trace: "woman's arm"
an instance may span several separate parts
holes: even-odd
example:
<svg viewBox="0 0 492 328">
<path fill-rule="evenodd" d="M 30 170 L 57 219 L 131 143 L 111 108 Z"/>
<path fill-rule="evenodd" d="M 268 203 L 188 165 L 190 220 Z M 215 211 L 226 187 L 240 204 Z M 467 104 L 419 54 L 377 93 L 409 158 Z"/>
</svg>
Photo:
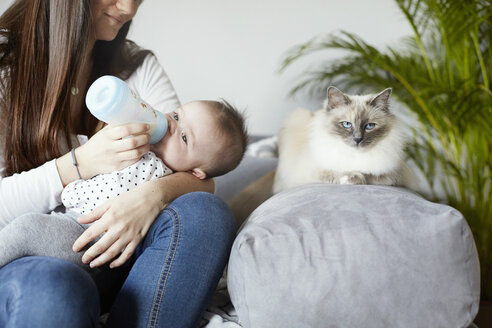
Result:
<svg viewBox="0 0 492 328">
<path fill-rule="evenodd" d="M 128 260 L 144 237 L 157 216 L 174 200 L 180 196 L 193 191 L 199 191 L 214 192 L 214 179 L 201 180 L 188 173 L 178 172 L 167 176 L 146 182 L 100 206 L 90 213 L 79 218 L 80 223 L 87 223 L 96 222 L 83 233 L 76 241 L 73 246 L 74 252 L 79 252 L 90 242 L 100 235 L 105 233 L 102 238 L 89 248 L 85 253 L 82 259 L 83 263 L 89 263 L 91 267 L 99 267 L 117 256 L 119 257 L 110 263 L 110 267 L 114 268 L 120 266 Z"/>
<path fill-rule="evenodd" d="M 73 164 L 71 153 L 69 152 L 60 157 L 31 170 L 0 179 L 0 229 L 18 216 L 30 212 L 47 213 L 61 204 L 61 193 L 64 186 L 73 181 L 79 179 L 77 171 Z M 108 126 L 97 133 L 83 145 L 78 147 L 75 152 L 81 175 L 83 179 L 88 179 L 97 174 L 109 172 L 123 168 L 136 162 L 149 150 L 149 142 L 148 125 L 141 122 L 117 126 Z M 4 171 L 0 166 L 0 172 Z"/>
<path fill-rule="evenodd" d="M 0 229 L 16 217 L 29 212 L 47 213 L 62 204 L 60 196 L 64 186 L 73 181 L 79 179 L 77 172 L 73 164 L 70 152 L 37 168 L 8 177 L 2 179 L 3 167 L 2 140 L 0 140 Z M 76 149 L 75 154 L 82 178 L 87 179 L 99 173 L 105 173 L 123 168 L 137 161 L 141 155 L 148 151 L 148 140 L 144 141 L 146 132 L 137 127 L 137 131 L 114 131 L 110 136 L 104 128 L 95 135 L 85 144 Z M 180 104 L 172 83 L 155 56 L 149 55 L 127 81 L 130 87 L 140 94 L 142 98 L 159 110 L 164 112 L 176 109 Z M 140 138 L 118 139 L 131 134 L 141 134 Z M 198 185 L 196 190 L 202 190 Z M 195 190 L 193 186 L 189 191 Z M 109 138 L 114 138 L 113 143 Z"/>
<path fill-rule="evenodd" d="M 148 142 L 150 138 L 149 131 L 149 125 L 142 123 L 131 123 L 115 126 L 108 125 L 99 131 L 85 143 L 75 149 L 74 154 L 79 170 L 82 179 L 89 179 L 98 174 L 107 173 L 117 170 L 120 170 L 136 162 L 149 150 L 149 146 Z M 64 186 L 73 181 L 79 179 L 78 172 L 74 165 L 71 151 L 56 160 L 57 167 L 61 182 Z"/>
<path fill-rule="evenodd" d="M 63 187 L 60 181 L 54 159 L 46 163 L 41 166 L 22 173 L 3 178 L 0 177 L 0 229 L 17 217 L 23 214 L 30 212 L 46 213 L 52 210 L 56 207 L 61 204 L 60 195 Z"/>
</svg>

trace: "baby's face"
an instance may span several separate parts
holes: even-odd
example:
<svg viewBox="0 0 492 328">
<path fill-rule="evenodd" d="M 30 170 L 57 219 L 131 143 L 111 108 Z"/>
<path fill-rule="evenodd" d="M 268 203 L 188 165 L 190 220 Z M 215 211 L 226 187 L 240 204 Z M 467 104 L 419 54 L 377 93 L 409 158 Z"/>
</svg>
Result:
<svg viewBox="0 0 492 328">
<path fill-rule="evenodd" d="M 200 102 L 190 102 L 170 113 L 166 114 L 168 122 L 168 131 L 162 140 L 151 146 L 151 150 L 170 168 L 175 171 L 192 171 L 197 177 L 202 177 L 194 173 L 200 172 L 206 163 L 210 163 L 212 158 L 218 154 L 224 143 L 217 132 L 217 124 L 214 118 L 214 114 L 207 104 Z"/>
</svg>

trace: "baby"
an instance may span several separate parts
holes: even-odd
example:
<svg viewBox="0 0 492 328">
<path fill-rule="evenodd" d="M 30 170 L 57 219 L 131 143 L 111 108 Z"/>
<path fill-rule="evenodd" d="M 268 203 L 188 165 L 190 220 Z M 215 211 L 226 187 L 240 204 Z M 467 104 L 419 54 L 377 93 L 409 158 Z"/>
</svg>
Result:
<svg viewBox="0 0 492 328">
<path fill-rule="evenodd" d="M 77 222 L 78 217 L 89 212 L 106 201 L 147 181 L 179 171 L 189 172 L 200 179 L 222 175 L 235 168 L 243 157 L 247 143 L 247 136 L 243 116 L 226 101 L 193 101 L 166 115 L 168 122 L 168 131 L 161 141 L 151 146 L 151 151 L 146 154 L 137 162 L 122 170 L 96 176 L 88 180 L 77 180 L 67 185 L 62 192 L 62 201 L 67 211 L 63 213 L 54 213 L 48 214 L 30 213 L 18 217 L 0 231 L 0 268 L 18 258 L 26 256 L 51 256 L 73 261 L 86 269 L 90 268 L 81 262 L 82 252 L 76 253 L 72 251 L 72 246 L 75 241 L 89 225 L 82 225 Z"/>
</svg>

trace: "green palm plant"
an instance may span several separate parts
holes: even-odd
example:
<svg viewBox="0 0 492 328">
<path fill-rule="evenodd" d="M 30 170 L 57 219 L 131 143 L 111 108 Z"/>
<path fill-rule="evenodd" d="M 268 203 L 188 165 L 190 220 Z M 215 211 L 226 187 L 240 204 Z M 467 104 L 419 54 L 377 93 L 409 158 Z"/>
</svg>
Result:
<svg viewBox="0 0 492 328">
<path fill-rule="evenodd" d="M 366 42 L 356 35 L 345 31 L 317 37 L 288 51 L 281 67 L 281 71 L 306 56 L 315 52 L 336 49 L 345 51 L 346 55 L 341 58 L 320 63 L 317 69 L 304 74 L 292 90 L 292 95 L 304 90 L 324 98 L 329 84 L 353 91 L 376 91 L 391 86 L 396 100 L 414 113 L 419 123 L 413 132 L 414 137 L 407 154 L 425 177 L 430 191 L 427 197 L 435 201 L 444 201 L 462 212 L 473 232 L 481 263 L 482 298 L 492 298 L 492 130 L 492 47 L 492 3 L 488 0 L 395 0 L 413 30 L 413 36 L 406 38 L 396 47 L 390 47 L 380 50 Z"/>
</svg>

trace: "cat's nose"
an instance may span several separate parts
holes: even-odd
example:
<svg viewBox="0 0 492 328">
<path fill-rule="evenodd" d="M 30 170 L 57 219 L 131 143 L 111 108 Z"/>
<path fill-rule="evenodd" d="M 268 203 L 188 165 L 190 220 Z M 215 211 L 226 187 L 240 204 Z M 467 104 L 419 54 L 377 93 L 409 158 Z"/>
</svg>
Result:
<svg viewBox="0 0 492 328">
<path fill-rule="evenodd" d="M 356 142 L 357 145 L 361 142 L 363 138 L 361 137 L 356 137 L 352 139 Z"/>
</svg>

